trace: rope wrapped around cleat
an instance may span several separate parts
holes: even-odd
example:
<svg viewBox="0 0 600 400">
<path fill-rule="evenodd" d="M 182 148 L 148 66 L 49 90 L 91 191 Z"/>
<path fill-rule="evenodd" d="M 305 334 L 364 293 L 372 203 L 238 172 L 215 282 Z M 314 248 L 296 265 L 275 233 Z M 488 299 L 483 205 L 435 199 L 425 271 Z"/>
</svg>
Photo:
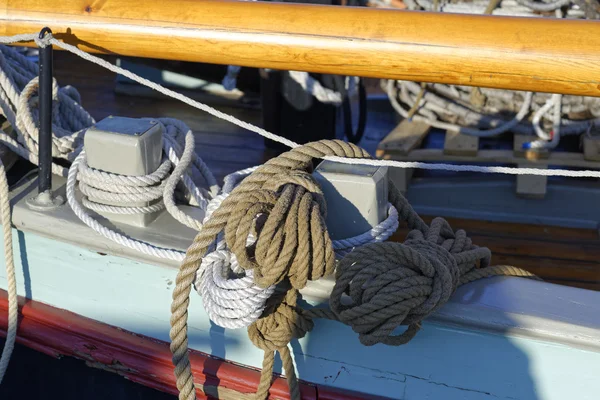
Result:
<svg viewBox="0 0 600 400">
<path fill-rule="evenodd" d="M 188 249 L 179 271 L 173 296 L 171 327 L 171 346 L 180 399 L 195 399 L 195 388 L 188 355 L 187 312 L 191 288 L 205 256 L 213 252 L 219 239 L 223 237 L 239 268 L 251 273 L 256 286 L 263 289 L 276 287 L 266 302 L 261 317 L 248 327 L 249 339 L 265 352 L 261 377 L 256 396 L 257 400 L 267 398 L 271 382 L 275 353 L 280 353 L 292 399 L 300 399 L 300 393 L 288 344 L 292 339 L 303 337 L 313 327 L 313 318 L 320 317 L 338 320 L 351 326 L 365 346 L 380 343 L 398 345 L 408 342 L 419 330 L 421 320 L 443 305 L 460 284 L 491 275 L 533 276 L 525 271 L 510 267 L 489 267 L 491 255 L 489 249 L 476 247 L 462 229 L 454 233 L 445 220 L 438 218 L 428 227 L 390 181 L 388 200 L 411 231 L 405 243 L 372 243 L 357 247 L 339 262 L 336 273 L 336 283 L 331 295 L 330 309 L 303 310 L 297 306 L 298 293 L 308 282 L 333 274 L 335 267 L 334 247 L 325 225 L 326 205 L 321 189 L 310 173 L 315 159 L 331 156 L 358 158 L 370 158 L 368 153 L 355 145 L 335 140 L 323 140 L 298 147 L 271 160 L 256 169 L 227 196 L 209 218 Z M 404 333 L 395 336 L 391 333 L 401 325 L 409 326 Z M 341 299 L 349 295 L 350 304 Z"/>
</svg>

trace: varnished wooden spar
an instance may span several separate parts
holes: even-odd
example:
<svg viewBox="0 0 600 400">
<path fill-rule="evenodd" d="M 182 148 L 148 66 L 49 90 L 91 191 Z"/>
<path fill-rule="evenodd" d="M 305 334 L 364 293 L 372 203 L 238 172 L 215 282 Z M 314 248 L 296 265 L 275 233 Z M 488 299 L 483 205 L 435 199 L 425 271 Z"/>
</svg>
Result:
<svg viewBox="0 0 600 400">
<path fill-rule="evenodd" d="M 168 59 L 373 77 L 581 95 L 600 96 L 600 22 L 588 21 L 410 12 L 406 11 L 293 4 L 204 0 L 102 0 L 0 0 L 0 36 L 34 32 L 47 25 L 55 32 L 55 36 L 86 51 Z"/>
</svg>

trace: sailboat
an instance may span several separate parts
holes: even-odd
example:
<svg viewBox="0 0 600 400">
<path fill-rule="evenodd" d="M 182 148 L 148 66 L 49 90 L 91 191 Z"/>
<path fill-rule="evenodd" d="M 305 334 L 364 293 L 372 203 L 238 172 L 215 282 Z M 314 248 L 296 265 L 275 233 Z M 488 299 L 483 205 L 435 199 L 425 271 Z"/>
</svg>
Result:
<svg viewBox="0 0 600 400">
<path fill-rule="evenodd" d="M 424 191 L 427 175 L 411 184 L 407 171 L 451 170 L 443 174 L 478 173 L 479 187 L 466 197 L 487 196 L 492 204 L 501 190 L 480 181 L 501 172 L 516 179 L 556 176 L 575 178 L 582 188 L 595 186 L 600 164 L 581 151 L 567 156 L 551 150 L 547 158 L 523 147 L 519 160 L 463 154 L 428 159 L 424 131 L 407 154 L 387 150 L 405 144 L 416 124 L 409 118 L 398 119 L 387 93 L 368 83 L 369 78 L 594 97 L 600 96 L 598 79 L 600 27 L 596 21 L 435 13 L 356 7 L 226 1 L 146 1 L 60 2 L 9 1 L 0 16 L 0 36 L 13 46 L 2 47 L 3 162 L 7 177 L 4 212 L 6 271 L 0 274 L 0 332 L 24 346 L 44 354 L 86 361 L 90 376 L 100 370 L 127 378 L 111 381 L 115 388 L 133 382 L 180 398 L 425 399 L 595 399 L 600 389 L 595 373 L 600 365 L 600 306 L 597 232 L 593 210 L 577 209 L 561 222 L 559 215 L 525 221 L 484 217 L 465 201 L 462 214 L 429 215 L 444 199 L 444 186 L 435 181 L 431 192 Z M 34 375 L 11 389 L 10 370 L 19 363 L 19 350 L 6 366 L 0 392 L 11 398 L 41 398 Z M 180 63 L 206 63 L 221 76 L 237 79 L 237 93 Z M 94 398 L 96 391 L 91 380 L 72 384 L 74 397 Z M 460 133 L 444 149 L 471 145 Z M 130 86 L 134 82 L 161 95 L 153 99 Z M 118 83 L 127 96 L 114 94 L 115 75 L 126 77 Z M 142 58 L 165 59 L 148 70 Z M 364 132 L 348 126 L 363 116 Z M 594 193 L 575 188 L 571 200 Z M 590 128 L 588 154 L 595 142 Z M 40 50 L 31 56 L 22 46 Z M 402 124 L 393 138 L 383 138 Z M 429 208 L 418 197 L 431 199 Z M 150 82 L 157 72 L 162 82 Z"/>
</svg>

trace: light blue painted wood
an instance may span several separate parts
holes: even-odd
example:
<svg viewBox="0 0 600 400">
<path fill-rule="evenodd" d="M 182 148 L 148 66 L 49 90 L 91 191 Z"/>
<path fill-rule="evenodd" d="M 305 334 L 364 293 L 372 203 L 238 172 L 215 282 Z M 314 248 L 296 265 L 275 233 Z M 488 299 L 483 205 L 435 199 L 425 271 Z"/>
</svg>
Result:
<svg viewBox="0 0 600 400">
<path fill-rule="evenodd" d="M 406 194 L 408 200 L 419 214 L 426 215 L 505 222 L 516 222 L 526 224 L 537 224 L 589 229 L 596 229 L 600 221 L 600 210 L 596 205 L 600 192 L 597 185 L 591 185 L 587 182 L 573 181 L 562 182 L 554 180 L 549 181 L 546 194 L 543 200 L 539 199 L 522 198 L 515 195 L 515 178 L 511 176 L 486 176 L 485 180 L 468 178 L 457 176 L 448 176 L 441 178 L 421 178 L 413 179 Z M 486 193 L 475 197 L 473 193 Z"/>
<path fill-rule="evenodd" d="M 456 327 L 442 322 L 427 322 L 414 340 L 407 345 L 395 348 L 379 345 L 368 347 L 362 346 L 351 329 L 333 321 L 317 321 L 315 328 L 307 337 L 293 344 L 299 376 L 308 381 L 400 399 L 515 399 L 530 400 L 597 399 L 600 392 L 600 382 L 596 375 L 600 367 L 600 352 L 529 337 L 509 329 L 510 324 L 504 319 L 498 326 L 506 326 L 508 332 L 493 333 Z M 18 271 L 19 293 L 35 300 L 141 334 L 168 341 L 171 296 L 176 270 L 170 267 L 145 264 L 109 255 L 105 256 L 74 246 L 32 234 L 15 231 L 15 250 Z M 192 348 L 249 366 L 260 367 L 263 354 L 249 342 L 245 330 L 225 330 L 212 326 L 202 308 L 201 300 L 194 294 L 190 308 L 190 344 Z M 489 305 L 488 311 L 502 309 L 492 294 L 505 284 L 501 281 L 489 280 L 486 285 L 497 288 L 480 295 L 482 303 L 470 299 L 478 307 Z M 556 308 L 558 320 L 571 311 L 567 300 Z M 505 319 L 527 309 L 520 303 Z M 589 329 L 595 324 L 591 318 L 581 329 Z M 453 306 L 468 307 L 468 302 L 457 301 Z M 0 286 L 6 288 L 3 265 Z M 560 287 L 544 286 L 537 289 L 555 288 L 560 293 Z M 522 326 L 518 320 L 513 326 Z"/>
</svg>

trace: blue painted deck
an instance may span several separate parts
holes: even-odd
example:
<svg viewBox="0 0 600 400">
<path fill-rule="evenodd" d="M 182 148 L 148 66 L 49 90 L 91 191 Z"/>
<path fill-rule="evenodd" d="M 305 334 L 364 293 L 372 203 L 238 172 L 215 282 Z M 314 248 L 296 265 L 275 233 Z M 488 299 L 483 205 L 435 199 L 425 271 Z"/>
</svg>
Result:
<svg viewBox="0 0 600 400">
<path fill-rule="evenodd" d="M 406 400 L 439 399 L 511 399 L 530 400 L 597 399 L 600 388 L 597 372 L 600 368 L 600 345 L 597 335 L 600 323 L 596 318 L 600 306 L 599 293 L 535 282 L 526 282 L 533 292 L 511 304 L 497 299 L 504 289 L 509 295 L 523 279 L 489 279 L 461 289 L 457 300 L 442 309 L 435 322 L 427 322 L 414 340 L 405 346 L 393 348 L 382 345 L 363 347 L 351 329 L 333 321 L 317 321 L 314 330 L 306 337 L 292 344 L 299 377 L 304 380 Z M 98 253 L 29 233 L 15 232 L 19 293 L 32 299 L 141 334 L 168 341 L 171 294 L 176 268 L 141 263 L 118 257 Z M 254 347 L 247 338 L 245 330 L 225 330 L 211 325 L 198 296 L 193 295 L 190 308 L 190 348 L 250 366 L 259 367 L 262 359 L 261 351 Z M 543 331 L 559 324 L 568 324 L 582 333 L 578 343 L 575 336 L 555 339 Z M 532 308 L 522 304 L 531 295 L 538 299 L 536 316 L 539 320 L 539 337 L 535 337 L 536 327 L 517 319 L 532 313 Z M 489 328 L 473 328 L 470 311 L 490 314 Z M 442 321 L 459 308 L 465 308 L 465 321 L 454 324 Z M 584 299 L 581 305 L 560 296 L 570 292 Z M 0 287 L 6 288 L 6 281 L 2 271 Z M 556 302 L 557 307 L 550 307 L 549 300 Z M 280 363 L 275 370 L 281 371 Z"/>
</svg>

